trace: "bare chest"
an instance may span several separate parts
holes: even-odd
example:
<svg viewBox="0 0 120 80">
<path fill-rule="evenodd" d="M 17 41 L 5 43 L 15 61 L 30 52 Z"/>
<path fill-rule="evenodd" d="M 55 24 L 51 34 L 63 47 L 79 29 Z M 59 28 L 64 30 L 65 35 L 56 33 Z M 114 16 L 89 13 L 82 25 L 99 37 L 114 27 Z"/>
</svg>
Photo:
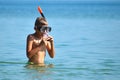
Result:
<svg viewBox="0 0 120 80">
<path fill-rule="evenodd" d="M 41 49 L 41 51 L 46 50 L 46 46 L 45 42 L 41 41 L 43 40 L 38 39 L 34 39 L 33 42 L 33 48 L 40 47 Z"/>
</svg>

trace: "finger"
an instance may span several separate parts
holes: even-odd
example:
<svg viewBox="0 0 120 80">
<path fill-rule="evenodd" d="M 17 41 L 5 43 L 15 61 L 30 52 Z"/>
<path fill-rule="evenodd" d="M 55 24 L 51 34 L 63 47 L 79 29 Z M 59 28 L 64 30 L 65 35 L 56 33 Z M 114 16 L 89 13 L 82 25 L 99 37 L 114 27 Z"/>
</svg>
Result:
<svg viewBox="0 0 120 80">
<path fill-rule="evenodd" d="M 51 40 L 52 38 L 53 37 L 48 37 L 47 40 Z"/>
<path fill-rule="evenodd" d="M 53 38 L 52 38 L 47 41 L 53 42 Z"/>
</svg>

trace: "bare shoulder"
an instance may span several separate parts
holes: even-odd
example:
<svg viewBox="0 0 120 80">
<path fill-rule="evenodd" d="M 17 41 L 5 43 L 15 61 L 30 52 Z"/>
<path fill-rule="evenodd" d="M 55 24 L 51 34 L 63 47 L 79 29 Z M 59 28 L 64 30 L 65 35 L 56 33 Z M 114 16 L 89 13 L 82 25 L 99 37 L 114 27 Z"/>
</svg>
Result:
<svg viewBox="0 0 120 80">
<path fill-rule="evenodd" d="M 27 37 L 27 40 L 30 41 L 34 40 L 34 35 L 33 34 L 29 34 Z"/>
</svg>

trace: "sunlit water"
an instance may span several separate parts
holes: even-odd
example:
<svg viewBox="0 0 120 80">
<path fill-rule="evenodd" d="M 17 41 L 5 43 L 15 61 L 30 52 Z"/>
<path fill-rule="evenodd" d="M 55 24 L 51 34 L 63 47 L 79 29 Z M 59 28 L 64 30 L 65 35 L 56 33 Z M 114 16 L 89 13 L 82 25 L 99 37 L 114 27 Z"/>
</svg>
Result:
<svg viewBox="0 0 120 80">
<path fill-rule="evenodd" d="M 30 3 L 26 4 L 28 3 L 23 4 L 23 1 L 22 3 L 14 2 L 17 4 L 5 3 L 0 3 L 0 39 L 0 80 L 119 80 L 120 78 L 120 7 L 119 9 L 120 5 L 119 3 L 110 4 L 104 3 L 99 4 L 97 3 L 86 3 L 88 4 L 75 2 L 74 3 L 70 2 L 69 3 L 63 2 L 59 3 L 47 2 L 40 3 L 41 6 L 49 23 L 49 24 L 52 28 L 52 32 L 50 34 L 54 36 L 56 55 L 54 59 L 50 59 L 48 55 L 46 56 L 45 63 L 46 63 L 45 67 L 42 67 L 34 65 L 27 65 L 27 59 L 25 51 L 26 43 L 26 39 L 27 35 L 34 32 L 34 24 L 36 17 L 40 16 L 37 10 L 37 5 L 39 4 Z"/>
</svg>

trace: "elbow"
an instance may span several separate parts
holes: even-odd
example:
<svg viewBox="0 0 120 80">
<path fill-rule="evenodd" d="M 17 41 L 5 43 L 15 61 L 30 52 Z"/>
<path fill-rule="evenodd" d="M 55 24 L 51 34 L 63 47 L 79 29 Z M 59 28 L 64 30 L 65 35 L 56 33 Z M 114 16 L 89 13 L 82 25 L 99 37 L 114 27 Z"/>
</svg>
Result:
<svg viewBox="0 0 120 80">
<path fill-rule="evenodd" d="M 27 52 L 26 54 L 27 58 L 29 58 L 30 60 L 31 56 L 29 54 L 31 53 Z"/>
<path fill-rule="evenodd" d="M 31 56 L 27 55 L 26 54 L 27 58 L 31 58 L 29 57 Z"/>
<path fill-rule="evenodd" d="M 55 56 L 55 51 L 52 51 L 48 50 L 48 51 L 50 58 L 54 58 Z"/>
<path fill-rule="evenodd" d="M 53 58 L 55 57 L 55 56 L 54 54 L 49 57 Z"/>
<path fill-rule="evenodd" d="M 27 55 L 27 58 L 30 59 L 30 56 Z"/>
<path fill-rule="evenodd" d="M 49 56 L 52 58 L 54 58 L 54 56 Z"/>
</svg>

